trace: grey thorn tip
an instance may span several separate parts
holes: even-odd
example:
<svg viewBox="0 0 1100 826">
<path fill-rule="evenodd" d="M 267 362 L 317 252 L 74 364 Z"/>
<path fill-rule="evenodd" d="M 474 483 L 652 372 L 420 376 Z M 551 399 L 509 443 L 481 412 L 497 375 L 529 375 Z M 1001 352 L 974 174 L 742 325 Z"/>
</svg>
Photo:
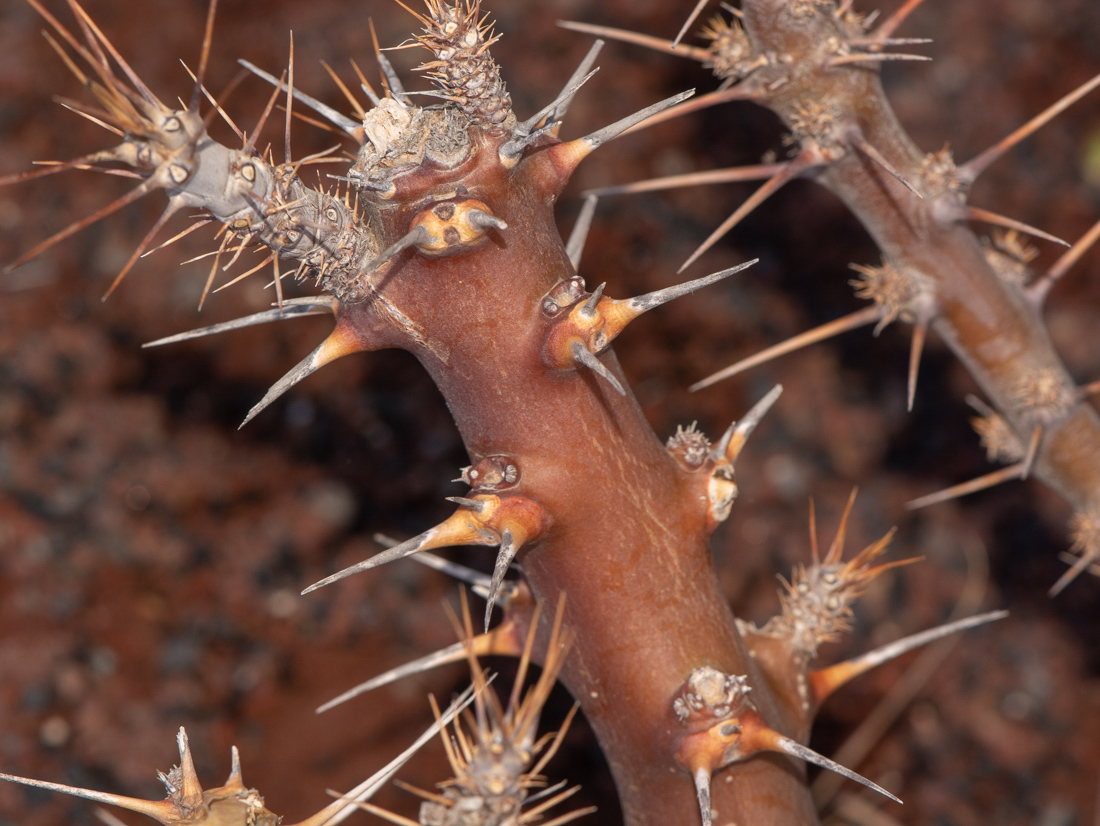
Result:
<svg viewBox="0 0 1100 826">
<path fill-rule="evenodd" d="M 361 129 L 361 124 L 346 116 L 324 103 L 295 88 L 293 92 L 294 98 L 315 111 L 346 132 L 354 135 L 354 130 Z M 276 77 L 259 68 L 247 60 L 239 59 L 238 63 L 253 73 L 284 91 L 287 89 L 287 84 Z"/>
<path fill-rule="evenodd" d="M 236 778 L 243 786 L 241 762 L 238 749 L 235 745 L 231 747 L 231 766 L 230 779 Z"/>
<path fill-rule="evenodd" d="M 599 195 L 591 194 L 586 196 L 566 245 L 566 253 L 576 272 L 578 270 L 584 246 L 592 223 Z"/>
<path fill-rule="evenodd" d="M 703 826 L 712 826 L 712 809 L 710 789 L 710 784 L 711 778 L 709 773 L 706 768 L 701 767 L 695 771 L 694 780 L 701 817 Z"/>
<path fill-rule="evenodd" d="M 439 666 L 465 657 L 466 642 L 459 642 L 440 650 L 387 671 L 356 686 L 318 707 L 315 711 L 316 714 L 321 714 L 356 697 L 409 676 L 425 672 Z"/>
<path fill-rule="evenodd" d="M 632 298 L 627 302 L 630 307 L 641 312 L 646 312 L 666 303 L 724 279 L 757 263 L 760 259 L 754 259 L 740 265 L 693 280 Z"/>
<path fill-rule="evenodd" d="M 423 551 L 414 555 L 412 559 L 426 566 L 451 576 L 460 581 L 469 584 L 474 593 L 484 598 L 488 595 L 490 577 L 480 572 L 451 561 L 427 551 Z M 400 544 L 397 540 L 377 532 L 373 537 L 374 541 L 386 548 L 391 548 Z"/>
<path fill-rule="evenodd" d="M 599 71 L 598 67 L 579 77 L 575 74 L 553 101 L 527 120 L 517 125 L 514 133 L 522 138 L 531 135 L 538 125 L 546 119 L 550 121 L 556 121 L 560 115 L 558 111 L 559 107 L 566 106 L 585 83 Z M 595 58 L 595 54 L 590 50 L 589 57 L 585 60 L 591 65 Z M 598 52 L 598 47 L 594 51 Z"/>
<path fill-rule="evenodd" d="M 544 116 L 551 120 L 559 120 L 565 116 L 577 91 L 594 73 L 593 67 L 596 59 L 605 42 L 600 39 L 596 39 L 585 57 L 566 83 L 562 92 L 558 95 L 553 104 L 553 109 Z"/>
<path fill-rule="evenodd" d="M 394 97 L 398 102 L 406 105 L 410 104 L 407 93 L 397 73 L 392 64 L 388 59 L 381 51 L 376 51 L 376 58 L 378 63 Z"/>
<path fill-rule="evenodd" d="M 691 89 L 652 105 L 586 136 L 582 139 L 591 146 L 593 150 L 618 136 L 627 130 L 650 117 L 659 113 L 687 99 L 695 94 L 695 90 Z"/>
<path fill-rule="evenodd" d="M 256 325 L 293 318 L 331 313 L 336 300 L 318 297 L 292 304 L 285 302 L 282 309 L 267 310 L 221 323 L 187 331 L 142 344 L 142 349 L 166 345 Z"/>
<path fill-rule="evenodd" d="M 778 741 L 778 747 L 788 754 L 830 770 L 847 778 L 855 781 L 883 795 L 900 804 L 904 803 L 897 797 L 861 775 L 788 738 L 780 737 Z"/>
<path fill-rule="evenodd" d="M 431 234 L 427 227 L 421 224 L 411 230 L 400 239 L 377 256 L 366 268 L 365 272 L 369 273 L 375 271 L 392 258 L 410 247 L 424 243 L 435 243 L 437 239 Z"/>
<path fill-rule="evenodd" d="M 456 497 L 446 497 L 447 501 L 450 501 L 460 506 L 474 511 L 478 513 L 483 513 L 488 503 L 483 500 L 479 500 L 463 497 L 454 496 Z"/>
<path fill-rule="evenodd" d="M 712 450 L 710 455 L 711 459 L 717 461 L 724 457 L 735 434 L 741 434 L 746 441 L 769 410 L 779 398 L 783 390 L 782 385 L 777 385 L 755 404 L 741 420 L 732 423 Z"/>
<path fill-rule="evenodd" d="M 371 569 L 387 563 L 417 553 L 430 538 L 433 533 L 433 528 L 402 543 L 327 577 L 308 587 L 301 592 L 303 596 L 323 587 L 359 572 Z"/>
<path fill-rule="evenodd" d="M 592 318 L 596 311 L 597 306 L 603 295 L 604 290 L 607 282 L 603 282 L 597 287 L 586 301 L 582 309 L 582 314 L 588 318 Z"/>
<path fill-rule="evenodd" d="M 467 216 L 468 222 L 476 228 L 481 229 L 494 228 L 498 230 L 504 230 L 508 228 L 508 223 L 496 216 L 477 209 L 470 211 Z"/>
<path fill-rule="evenodd" d="M 572 347 L 574 361 L 589 368 L 597 375 L 606 381 L 620 394 L 625 396 L 626 392 L 618 380 L 597 357 L 593 354 L 580 342 L 575 342 Z"/>
<path fill-rule="evenodd" d="M 973 616 L 945 624 L 902 638 L 847 661 L 848 665 L 863 665 L 869 668 L 882 664 L 914 649 L 961 631 L 970 629 L 1009 617 L 1009 611 L 999 610 Z"/>
<path fill-rule="evenodd" d="M 323 364 L 319 363 L 319 356 L 324 344 L 322 343 L 299 363 L 273 385 L 264 396 L 249 412 L 237 429 L 241 429 L 265 409 L 295 385 L 319 369 Z"/>
<path fill-rule="evenodd" d="M 488 632 L 492 611 L 506 573 L 518 550 L 516 543 L 510 531 L 506 530 L 501 534 L 501 542 L 495 564 L 488 595 L 484 626 L 486 633 Z"/>
</svg>

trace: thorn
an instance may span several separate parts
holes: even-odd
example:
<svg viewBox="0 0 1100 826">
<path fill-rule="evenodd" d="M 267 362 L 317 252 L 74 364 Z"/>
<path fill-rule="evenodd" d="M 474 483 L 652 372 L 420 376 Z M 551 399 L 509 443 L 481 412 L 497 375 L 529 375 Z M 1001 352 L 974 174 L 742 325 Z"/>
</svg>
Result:
<svg viewBox="0 0 1100 826">
<path fill-rule="evenodd" d="M 300 317 L 335 313 L 339 302 L 335 298 L 327 296 L 312 297 L 284 300 L 283 308 L 264 311 L 229 321 L 180 333 L 142 344 L 143 349 L 166 345 L 266 323 Z"/>
<path fill-rule="evenodd" d="M 85 789 L 0 773 L 0 779 L 32 787 L 45 789 L 123 808 L 154 818 L 163 824 L 177 823 L 182 814 L 170 800 L 158 801 L 149 801 Z"/>
<path fill-rule="evenodd" d="M 873 37 L 881 42 L 887 41 L 892 34 L 916 8 L 920 5 L 923 0 L 905 0 L 907 1 L 888 17 L 874 32 Z"/>
<path fill-rule="evenodd" d="M 361 133 L 361 124 L 298 89 L 294 89 L 292 94 L 295 99 L 307 106 L 353 137 L 358 140 Z M 288 91 L 290 87 L 282 80 L 260 69 L 249 61 L 240 59 L 238 63 L 256 75 L 276 86 L 278 91 Z"/>
<path fill-rule="evenodd" d="M 1100 238 L 1100 222 L 1096 222 L 1070 249 L 1066 251 L 1044 275 L 1028 288 L 1027 294 L 1037 308 L 1042 306 L 1051 288 Z"/>
<path fill-rule="evenodd" d="M 1073 561 L 1071 566 L 1051 587 L 1048 591 L 1048 597 L 1052 598 L 1058 595 L 1096 560 L 1096 554 L 1083 553 L 1080 557 L 1070 557 Z M 1067 553 L 1061 556 L 1069 556 Z"/>
<path fill-rule="evenodd" d="M 680 268 L 679 273 L 687 268 L 761 203 L 790 181 L 823 162 L 820 152 L 816 147 L 811 145 L 784 165 L 782 170 L 778 172 L 763 185 L 716 229 L 696 250 Z"/>
<path fill-rule="evenodd" d="M 694 392 L 710 386 L 726 378 L 733 376 L 778 357 L 851 330 L 874 323 L 879 320 L 881 313 L 877 306 L 868 306 L 858 311 L 795 336 L 715 373 L 691 386 L 689 390 Z"/>
<path fill-rule="evenodd" d="M 830 67 L 834 67 L 859 63 L 886 61 L 920 61 L 924 62 L 931 61 L 931 57 L 922 55 L 899 53 L 890 53 L 874 52 L 872 53 L 856 53 L 834 57 L 827 62 Z"/>
<path fill-rule="evenodd" d="M 180 240 L 195 231 L 214 222 L 214 218 L 205 218 L 203 219 L 195 220 L 190 226 L 158 245 L 142 253 L 141 258 L 147 257 L 155 252 L 165 248 Z"/>
<path fill-rule="evenodd" d="M 760 259 L 754 259 L 744 263 L 701 278 L 686 282 L 629 299 L 618 303 L 638 315 L 647 312 L 673 300 L 715 283 L 758 263 Z"/>
<path fill-rule="evenodd" d="M 670 48 L 674 51 L 686 33 L 688 29 L 694 22 L 703 9 L 710 0 L 698 0 L 696 5 L 672 42 Z M 704 823 L 709 826 L 709 817 L 704 817 Z"/>
<path fill-rule="evenodd" d="M 678 175 L 646 180 L 627 184 L 610 186 L 587 191 L 583 194 L 589 197 L 658 191 L 676 188 L 723 183 L 751 181 L 768 179 L 784 169 L 788 164 L 762 164 Z"/>
<path fill-rule="evenodd" d="M 1078 390 L 1078 394 L 1081 399 L 1084 399 L 1096 394 L 1100 394 L 1100 380 L 1081 386 Z"/>
<path fill-rule="evenodd" d="M 485 632 L 488 634 L 492 611 L 497 598 L 506 573 L 522 543 L 517 543 L 511 532 L 505 528 L 501 535 L 501 540 L 487 599 L 487 604 L 484 621 Z"/>
<path fill-rule="evenodd" d="M 29 251 L 4 268 L 4 274 L 9 273 L 19 266 L 34 258 L 57 243 L 142 197 L 146 194 L 159 186 L 155 178 L 150 177 L 124 195 L 88 216 L 72 223 L 63 229 L 38 244 Z"/>
<path fill-rule="evenodd" d="M 392 64 L 380 50 L 376 48 L 376 52 L 375 56 L 391 93 L 399 102 L 407 106 L 411 105 L 409 98 Z M 372 36 L 374 36 L 373 27 L 373 23 L 371 23 Z"/>
<path fill-rule="evenodd" d="M 779 398 L 783 390 L 782 385 L 777 384 L 749 410 L 739 422 L 732 423 L 711 451 L 710 458 L 717 462 L 724 460 L 732 464 L 735 463 L 746 442 L 763 418 Z"/>
<path fill-rule="evenodd" d="M 69 0 L 69 4 L 86 30 L 92 31 L 127 76 L 142 97 L 154 108 L 161 110 L 167 109 L 147 87 L 102 32 L 83 8 L 74 0 Z M 102 62 L 106 65 L 106 61 Z"/>
<path fill-rule="evenodd" d="M 279 92 L 283 90 L 286 74 L 284 71 L 276 83 L 274 83 L 275 87 L 251 134 L 245 141 L 242 151 L 247 154 L 253 151 L 255 147 L 255 142 L 259 135 L 276 102 Z M 245 62 L 244 66 L 251 71 L 257 72 L 259 71 Z"/>
<path fill-rule="evenodd" d="M 657 51 L 679 55 L 702 62 L 709 61 L 713 57 L 708 49 L 680 44 L 675 44 L 671 41 L 625 30 L 570 21 L 558 20 L 557 25 L 565 29 L 644 47 Z"/>
<path fill-rule="evenodd" d="M 106 301 L 122 281 L 143 253 L 154 237 L 163 227 L 171 217 L 183 207 L 182 201 L 172 198 L 166 208 L 135 249 L 103 296 L 101 300 Z"/>
<path fill-rule="evenodd" d="M 900 799 L 868 779 L 849 769 L 790 739 L 771 732 L 774 737 L 775 751 L 781 751 L 805 761 L 827 769 L 863 785 L 887 797 L 897 803 L 902 804 Z"/>
<path fill-rule="evenodd" d="M 990 488 L 1002 483 L 1022 478 L 1021 474 L 1026 468 L 1025 461 L 1003 468 L 969 481 L 913 500 L 905 504 L 906 510 L 915 510 Z"/>
<path fill-rule="evenodd" d="M 293 33 L 291 30 L 290 39 L 286 89 L 287 89 L 287 99 L 285 113 L 285 163 L 290 164 L 292 159 L 291 146 L 292 109 L 294 84 L 294 50 Z M 276 282 L 278 287 L 278 276 Z"/>
<path fill-rule="evenodd" d="M 582 253 L 595 212 L 598 199 L 597 194 L 591 193 L 586 193 L 584 202 L 572 230 L 566 245 L 566 253 L 575 271 L 578 271 Z"/>
<path fill-rule="evenodd" d="M 456 497 L 446 497 L 447 501 L 451 501 L 463 508 L 474 511 L 475 513 L 482 514 L 489 506 L 488 501 L 469 498 L 454 496 Z"/>
<path fill-rule="evenodd" d="M 956 168 L 959 181 L 965 184 L 970 184 L 990 165 L 1008 150 L 1043 126 L 1074 103 L 1100 85 L 1100 75 L 1097 75 L 1062 98 L 1009 135 L 966 163 Z"/>
<path fill-rule="evenodd" d="M 317 708 L 315 713 L 321 714 L 356 697 L 409 676 L 425 672 L 443 665 L 464 660 L 467 656 L 467 642 L 459 642 L 392 669 L 356 686 Z M 507 620 L 491 632 L 474 637 L 471 643 L 476 656 L 520 656 L 521 646 L 515 625 Z M 421 555 L 416 555 L 416 559 L 421 559 Z"/>
<path fill-rule="evenodd" d="M 245 789 L 242 772 L 239 751 L 235 745 L 231 747 L 231 771 L 224 787 L 233 787 L 241 790 Z"/>
<path fill-rule="evenodd" d="M 513 131 L 513 138 L 501 147 L 500 153 L 507 158 L 518 158 L 524 148 L 544 133 L 547 126 L 560 121 L 558 112 L 561 107 L 567 107 L 581 87 L 599 71 L 598 67 L 589 71 L 577 78 L 575 74 L 555 99 L 530 118 L 518 124 Z M 595 54 L 602 45 L 602 41 L 598 41 L 589 52 L 589 57 L 585 59 L 586 63 L 594 62 Z"/>
<path fill-rule="evenodd" d="M 597 308 L 603 295 L 607 282 L 603 282 L 594 290 L 586 301 L 581 309 L 581 315 L 586 318 L 591 319 L 595 317 L 597 312 Z"/>
<path fill-rule="evenodd" d="M 569 89 L 579 85 L 582 81 L 592 70 L 598 55 L 605 43 L 603 40 L 597 39 L 592 45 L 584 58 L 564 85 L 563 89 Z M 560 94 L 556 99 L 557 103 L 553 111 L 546 115 L 546 121 L 562 121 L 567 113 L 576 94 Z"/>
<path fill-rule="evenodd" d="M 179 768 L 182 781 L 182 785 L 179 790 L 184 807 L 189 809 L 196 808 L 201 804 L 203 791 L 196 772 L 185 729 L 181 727 L 177 734 L 177 741 L 180 757 L 180 763 Z"/>
<path fill-rule="evenodd" d="M 339 324 L 320 345 L 273 385 L 264 396 L 249 412 L 238 429 L 242 428 L 267 407 L 298 383 L 324 366 L 344 356 L 367 349 L 349 328 Z"/>
<path fill-rule="evenodd" d="M 698 767 L 694 774 L 694 782 L 703 826 L 712 826 L 712 819 L 713 815 L 710 790 L 711 778 L 710 773 L 706 767 Z"/>
<path fill-rule="evenodd" d="M 585 142 L 590 148 L 589 153 L 622 134 L 625 130 L 643 122 L 648 118 L 690 98 L 695 94 L 695 89 L 690 89 L 656 103 L 584 137 L 578 140 Z"/>
<path fill-rule="evenodd" d="M 502 219 L 478 209 L 471 209 L 466 214 L 466 221 L 478 230 L 492 228 L 502 231 L 508 228 L 508 224 Z"/>
<path fill-rule="evenodd" d="M 208 65 L 210 51 L 212 43 L 213 29 L 217 5 L 217 0 L 210 0 L 207 15 L 197 74 L 195 78 L 195 85 L 188 108 L 189 112 L 197 115 L 199 110 L 199 103 L 202 96 L 204 79 Z"/>
<path fill-rule="evenodd" d="M 490 582 L 490 577 L 479 572 L 425 551 L 421 551 L 411 558 L 435 570 L 449 575 L 460 581 L 470 585 L 474 593 L 482 597 L 487 596 Z M 375 533 L 373 537 L 374 541 L 386 548 L 394 547 L 402 543 L 397 540 L 380 533 Z"/>
<path fill-rule="evenodd" d="M 846 539 L 847 523 L 853 509 L 858 492 L 858 487 L 853 487 L 845 506 L 833 541 L 824 559 L 824 565 L 834 565 L 840 563 L 843 553 Z M 882 539 L 866 548 L 846 564 L 855 568 L 861 567 L 862 563 L 872 559 L 884 550 L 891 538 L 895 529 L 892 530 Z"/>
<path fill-rule="evenodd" d="M 597 375 L 609 383 L 613 389 L 621 395 L 625 396 L 626 392 L 618 380 L 603 363 L 580 342 L 575 342 L 572 346 L 574 361 L 589 368 Z"/>
<path fill-rule="evenodd" d="M 438 525 L 408 540 L 321 580 L 302 591 L 304 595 L 357 573 L 415 554 L 420 551 L 456 545 L 497 545 L 500 541 L 499 535 L 485 528 L 480 521 L 471 518 L 469 509 L 461 508 Z M 484 506 L 489 503 L 483 501 L 479 503 Z"/>
<path fill-rule="evenodd" d="M 993 224 L 1056 243 L 1066 247 L 1072 247 L 1069 243 L 1058 237 L 1022 222 L 983 209 L 967 206 L 965 210 L 967 219 Z"/>
<path fill-rule="evenodd" d="M 321 64 L 349 103 L 360 121 L 367 115 L 366 111 L 354 96 L 335 71 L 324 60 L 320 60 Z"/>
<path fill-rule="evenodd" d="M 1043 424 L 1040 422 L 1034 426 L 1031 437 L 1029 441 L 1027 452 L 1023 461 L 1020 476 L 1021 480 L 1026 480 L 1029 476 L 1036 457 L 1043 433 Z"/>
<path fill-rule="evenodd" d="M 929 320 L 922 318 L 915 321 L 911 343 L 907 387 L 907 411 L 912 412 L 914 405 L 918 374 L 921 357 L 926 337 Z"/>
<path fill-rule="evenodd" d="M 365 269 L 365 273 L 375 272 L 390 260 L 408 248 L 423 244 L 438 244 L 437 240 L 423 224 L 418 224 L 404 236 L 377 256 Z"/>
<path fill-rule="evenodd" d="M 632 126 L 643 122 L 648 118 L 690 97 L 695 93 L 692 89 L 654 104 L 586 136 L 569 142 L 556 145 L 548 150 L 561 166 L 570 172 L 586 157 L 601 146 L 619 136 Z"/>
<path fill-rule="evenodd" d="M 694 98 L 651 117 L 645 121 L 626 130 L 623 135 L 631 134 L 688 114 L 694 113 L 710 107 L 737 100 L 753 100 L 758 95 L 758 85 L 750 82 L 743 82 L 729 88 L 721 88 L 715 91 Z"/>
<path fill-rule="evenodd" d="M 866 141 L 862 134 L 857 132 L 852 141 L 853 145 L 868 158 L 877 164 L 912 192 L 923 200 L 923 196 L 901 173 L 897 171 L 877 149 Z"/>
<path fill-rule="evenodd" d="M 920 647 L 958 632 L 1003 619 L 1009 615 L 1008 611 L 1000 610 L 981 614 L 941 625 L 925 631 L 910 635 L 875 649 L 865 654 L 825 668 L 813 671 L 808 675 L 814 704 L 819 705 L 837 689 L 866 672 L 882 664 Z"/>
<path fill-rule="evenodd" d="M 412 745 L 379 771 L 334 802 L 319 812 L 293 826 L 335 826 L 346 819 L 346 815 L 351 813 L 355 802 L 368 800 L 379 790 L 389 782 L 400 768 L 406 763 L 426 744 L 435 738 L 459 713 L 470 705 L 474 697 L 474 690 L 472 686 L 461 693 L 451 704 L 445 713 L 436 715 L 436 722 L 423 733 Z M 433 708 L 438 712 L 432 698 Z"/>
<path fill-rule="evenodd" d="M 86 169 L 107 172 L 108 170 L 93 166 L 96 162 L 119 161 L 114 150 L 99 151 L 64 162 L 34 162 L 39 165 L 46 164 L 46 168 L 41 168 L 18 173 L 0 178 L 0 187 L 22 182 L 32 180 L 72 169 Z M 77 113 L 86 116 L 83 112 Z"/>
</svg>

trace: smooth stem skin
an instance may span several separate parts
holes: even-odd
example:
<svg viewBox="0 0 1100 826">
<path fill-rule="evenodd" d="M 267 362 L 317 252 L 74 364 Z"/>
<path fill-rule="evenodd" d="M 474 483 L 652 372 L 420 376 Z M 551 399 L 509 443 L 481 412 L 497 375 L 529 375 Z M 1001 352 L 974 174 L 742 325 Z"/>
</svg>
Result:
<svg viewBox="0 0 1100 826">
<path fill-rule="evenodd" d="M 957 202 L 955 193 L 927 194 L 921 200 L 868 158 L 852 148 L 820 170 L 816 179 L 835 194 L 854 212 L 880 247 L 884 260 L 926 277 L 937 307 L 931 325 L 962 361 L 1025 444 L 1037 423 L 1045 425 L 1033 473 L 1064 496 L 1079 513 L 1100 505 L 1100 418 L 1090 404 L 1074 399 L 1074 384 L 1052 345 L 1037 309 L 1017 288 L 997 275 L 984 258 L 979 241 L 963 222 L 947 217 Z M 755 52 L 794 56 L 794 62 L 763 67 L 752 79 L 762 91 L 754 100 L 774 110 L 789 126 L 800 103 L 811 101 L 829 105 L 841 132 L 854 127 L 909 181 L 919 181 L 922 155 L 897 121 L 883 93 L 874 65 L 828 67 L 827 39 L 843 35 L 830 7 L 798 22 L 786 10 L 789 0 L 745 0 L 743 22 Z M 1030 407 L 1021 401 L 1021 386 L 1040 373 L 1052 378 L 1062 389 L 1067 404 L 1054 411 Z M 767 92 L 782 77 L 787 81 Z"/>
<path fill-rule="evenodd" d="M 514 492 L 538 502 L 553 519 L 548 534 L 522 550 L 519 558 L 534 596 L 552 605 L 563 590 L 567 595 L 565 625 L 577 634 L 561 675 L 594 728 L 613 771 L 628 825 L 700 822 L 691 776 L 674 762 L 671 739 L 681 727 L 672 710 L 673 698 L 692 670 L 705 664 L 732 674 L 750 674 L 757 706 L 778 730 L 786 729 L 742 642 L 712 566 L 697 478 L 682 470 L 654 435 L 632 393 L 623 397 L 586 369 L 555 370 L 543 362 L 542 349 L 553 321 L 541 312 L 542 297 L 556 284 L 575 275 L 553 221 L 552 205 L 572 169 L 549 149 L 557 143 L 549 138 L 509 172 L 496 157 L 501 137 L 471 129 L 479 146 L 476 157 L 447 174 L 424 167 L 396 179 L 397 195 L 390 201 L 379 200 L 385 245 L 404 234 L 427 194 L 453 192 L 459 183 L 509 225 L 480 247 L 434 261 L 406 250 L 378 282 L 383 295 L 425 331 L 428 348 L 393 335 L 391 344 L 414 351 L 443 393 L 474 463 L 485 455 L 504 454 L 514 459 L 521 474 Z M 793 759 L 762 756 L 725 769 L 735 780 L 715 782 L 714 804 L 723 823 L 794 824 L 817 822 L 802 770 Z M 626 386 L 613 353 L 599 356 Z"/>
</svg>

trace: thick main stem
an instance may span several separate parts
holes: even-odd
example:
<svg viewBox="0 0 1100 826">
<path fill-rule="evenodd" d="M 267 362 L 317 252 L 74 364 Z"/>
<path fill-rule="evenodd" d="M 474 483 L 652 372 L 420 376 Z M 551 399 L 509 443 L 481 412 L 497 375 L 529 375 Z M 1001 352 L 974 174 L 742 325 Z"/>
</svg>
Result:
<svg viewBox="0 0 1100 826">
<path fill-rule="evenodd" d="M 614 773 L 628 824 L 696 823 L 699 816 L 691 777 L 674 759 L 672 742 L 680 724 L 672 710 L 673 698 L 694 669 L 707 665 L 727 673 L 751 675 L 757 707 L 779 730 L 784 728 L 766 686 L 758 679 L 713 570 L 706 538 L 706 509 L 690 479 L 655 437 L 632 394 L 623 396 L 585 368 L 560 370 L 549 367 L 541 355 L 552 320 L 541 311 L 543 296 L 557 283 L 574 276 L 548 207 L 561 184 L 551 162 L 537 155 L 508 174 L 496 162 L 493 141 L 484 141 L 476 168 L 463 172 L 463 185 L 508 224 L 508 229 L 479 249 L 433 261 L 409 254 L 388 275 L 383 294 L 427 332 L 434 350 L 413 348 L 445 396 L 473 461 L 496 453 L 512 457 L 520 471 L 517 493 L 538 502 L 554 520 L 549 532 L 519 557 L 535 596 L 552 603 L 561 591 L 567 593 L 566 623 L 577 635 L 562 675 L 596 731 Z M 762 756 L 726 769 L 733 781 L 716 783 L 713 804 L 724 822 L 789 824 L 816 822 L 801 768 L 786 757 Z M 414 208 L 383 210 L 386 238 L 403 234 Z M 609 350 L 600 358 L 621 378 L 616 360 Z"/>
</svg>

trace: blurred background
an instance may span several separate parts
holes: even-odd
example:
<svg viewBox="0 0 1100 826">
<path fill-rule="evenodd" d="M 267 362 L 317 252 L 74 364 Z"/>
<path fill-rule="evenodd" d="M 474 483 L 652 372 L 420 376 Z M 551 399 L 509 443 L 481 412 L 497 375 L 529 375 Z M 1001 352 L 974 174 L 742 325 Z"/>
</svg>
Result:
<svg viewBox="0 0 1100 826">
<path fill-rule="evenodd" d="M 304 318 L 148 351 L 142 342 L 268 308 L 267 270 L 197 306 L 209 263 L 178 264 L 215 248 L 210 227 L 142 260 L 106 304 L 98 300 L 166 202 L 158 192 L 0 277 L 0 771 L 159 800 L 157 773 L 177 763 L 173 733 L 186 725 L 204 783 L 223 783 L 233 743 L 241 749 L 245 778 L 288 823 L 301 820 L 390 760 L 431 723 L 427 692 L 445 699 L 466 683 L 461 664 L 399 683 L 316 717 L 312 709 L 360 681 L 455 641 L 441 606 L 456 586 L 409 560 L 300 598 L 303 586 L 375 552 L 374 531 L 405 538 L 439 522 L 463 487 L 450 481 L 467 459 L 441 398 L 412 357 L 388 351 L 341 360 L 306 380 L 239 432 L 236 426 L 265 390 L 327 335 L 331 321 Z M 723 582 L 739 616 L 761 623 L 777 611 L 776 576 L 809 559 L 808 500 L 814 497 L 822 541 L 830 541 L 851 488 L 861 489 L 849 528 L 849 554 L 899 525 L 889 560 L 922 555 L 926 561 L 882 576 L 857 606 L 854 632 L 821 652 L 827 664 L 965 613 L 1005 607 L 1013 616 L 929 658 L 910 655 L 858 680 L 826 703 L 810 744 L 825 755 L 856 755 L 847 764 L 901 796 L 904 810 L 844 787 L 818 790 L 827 816 L 846 823 L 1076 825 L 1100 823 L 1100 580 L 1084 575 L 1053 601 L 1045 593 L 1065 569 L 1067 505 L 1038 482 L 1017 483 L 910 514 L 905 501 L 992 470 L 969 424 L 974 383 L 933 334 L 926 349 L 914 413 L 904 412 L 908 326 L 852 332 L 692 395 L 685 388 L 715 370 L 799 332 L 858 309 L 848 265 L 880 263 L 869 237 L 837 201 L 811 182 L 795 182 L 763 205 L 690 271 L 693 277 L 759 256 L 761 263 L 717 287 L 679 300 L 631 325 L 615 349 L 658 436 L 694 421 L 714 437 L 778 381 L 786 391 L 737 464 L 740 499 L 712 545 Z M 923 150 L 949 147 L 964 162 L 1100 70 L 1100 7 L 1088 0 L 926 0 L 898 35 L 933 38 L 930 64 L 887 65 L 883 79 L 900 119 Z M 412 17 L 393 2 L 235 0 L 220 7 L 207 85 L 216 93 L 236 75 L 239 56 L 279 74 L 294 30 L 297 86 L 344 111 L 348 107 L 318 62 L 325 59 L 350 83 L 352 57 L 375 79 L 368 18 L 384 46 L 400 44 L 414 28 Z M 754 188 L 750 183 L 601 199 L 580 274 L 620 298 L 675 284 L 677 267 Z M 1100 98 L 1093 94 L 997 163 L 976 184 L 971 202 L 1075 240 L 1100 216 Z M 79 86 L 39 34 L 44 23 L 28 4 L 0 0 L 0 177 L 112 145 L 113 137 L 50 101 L 54 95 L 83 99 Z M 672 37 L 693 4 L 634 0 L 502 0 L 486 5 L 505 37 L 493 48 L 521 118 L 553 99 L 592 41 L 554 26 L 565 18 Z M 586 188 L 749 163 L 785 150 L 776 117 L 738 102 L 619 139 L 583 163 L 557 212 L 567 234 Z M 178 59 L 197 65 L 205 2 L 88 0 L 87 10 L 161 99 L 190 95 L 191 83 Z M 596 76 L 576 98 L 561 134 L 576 137 L 685 88 L 717 85 L 697 63 L 609 43 Z M 11 261 L 46 237 L 126 192 L 130 180 L 73 172 L 0 189 L 0 261 Z M 1091 253 L 1054 289 L 1046 313 L 1052 337 L 1079 382 L 1100 379 L 1100 254 Z M 601 807 L 586 823 L 617 823 L 614 789 L 586 725 L 578 721 L 548 773 L 584 784 L 583 799 Z M 0 825 L 93 824 L 95 804 L 0 783 Z M 270 88 L 250 77 L 224 103 L 236 122 L 251 131 Z M 441 748 L 433 743 L 399 776 L 426 789 L 448 777 Z M 334 135 L 297 123 L 293 141 L 297 157 L 332 146 Z M 375 802 L 415 818 L 416 799 L 391 787 Z M 413 49 L 392 55 L 413 90 L 428 87 L 408 74 L 421 58 Z M 571 702 L 560 690 L 546 710 L 544 729 L 557 726 Z M 281 147 L 282 114 L 277 111 L 261 139 Z M 488 571 L 487 550 L 452 555 Z M 1038 271 L 1056 260 L 1058 249 L 1039 243 Z M 227 144 L 236 139 L 217 121 L 211 132 Z M 50 9 L 71 26 L 70 13 L 57 1 Z M 187 226 L 178 216 L 161 238 Z"/>
</svg>

